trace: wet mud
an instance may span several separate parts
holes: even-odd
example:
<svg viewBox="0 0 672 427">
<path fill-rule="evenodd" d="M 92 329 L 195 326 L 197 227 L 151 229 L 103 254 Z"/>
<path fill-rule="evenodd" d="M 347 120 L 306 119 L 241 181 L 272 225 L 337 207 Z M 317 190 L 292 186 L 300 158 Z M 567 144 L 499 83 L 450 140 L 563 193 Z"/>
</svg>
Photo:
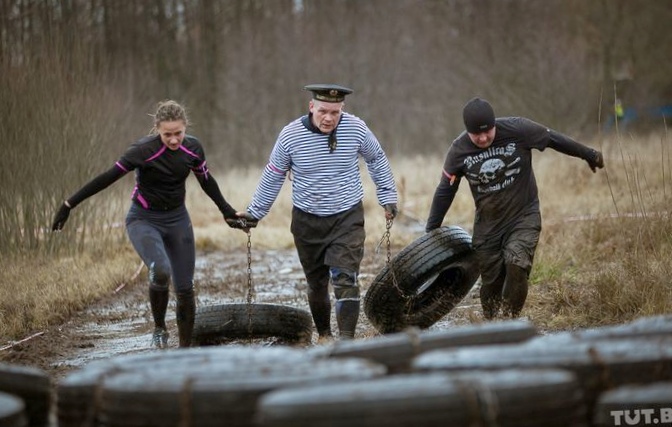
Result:
<svg viewBox="0 0 672 427">
<path fill-rule="evenodd" d="M 153 329 L 147 291 L 146 276 L 143 271 L 136 281 L 125 286 L 72 317 L 68 322 L 46 330 L 40 335 L 24 343 L 18 344 L 0 354 L 0 361 L 40 367 L 56 380 L 94 360 L 109 358 L 119 354 L 159 351 L 151 347 L 151 333 Z M 251 290 L 252 302 L 282 304 L 307 310 L 306 284 L 300 264 L 294 249 L 283 250 L 251 251 L 251 263 L 246 252 L 225 253 L 221 252 L 199 253 L 197 257 L 195 283 L 198 307 L 218 304 L 247 302 Z M 364 293 L 375 276 L 385 264 L 387 259 L 385 251 L 367 250 L 361 267 L 360 284 Z M 472 296 L 468 296 L 457 308 L 431 329 L 441 329 L 452 325 L 469 323 L 477 307 Z M 166 318 L 171 338 L 168 347 L 177 347 L 177 332 L 175 324 L 175 301 L 172 295 Z M 376 331 L 361 312 L 356 334 L 359 339 L 377 335 Z M 335 320 L 332 308 L 332 328 L 337 331 Z M 262 344 L 277 345 L 271 339 Z M 317 338 L 315 333 L 312 342 L 303 345 L 315 344 Z"/>
</svg>

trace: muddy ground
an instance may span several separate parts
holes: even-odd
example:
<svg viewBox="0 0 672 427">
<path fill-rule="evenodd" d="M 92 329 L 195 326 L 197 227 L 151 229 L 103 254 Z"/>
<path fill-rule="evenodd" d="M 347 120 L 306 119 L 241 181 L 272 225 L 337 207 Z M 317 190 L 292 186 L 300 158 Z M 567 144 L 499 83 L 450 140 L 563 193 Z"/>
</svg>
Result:
<svg viewBox="0 0 672 427">
<path fill-rule="evenodd" d="M 52 327 L 33 338 L 4 350 L 0 354 L 1 361 L 39 367 L 48 373 L 54 381 L 94 360 L 112 357 L 119 354 L 158 351 L 151 348 L 151 334 L 153 327 L 147 294 L 147 283 L 143 272 L 137 279 L 74 316 L 66 323 Z M 252 251 L 251 275 L 248 275 L 248 258 L 245 252 L 226 253 L 216 252 L 197 254 L 196 278 L 197 307 L 208 305 L 246 301 L 248 292 L 248 278 L 252 277 L 253 302 L 283 304 L 308 310 L 306 295 L 306 284 L 295 250 Z M 439 329 L 458 324 L 466 324 L 479 320 L 480 311 L 474 289 L 466 299 L 442 320 L 432 327 Z M 386 263 L 387 255 L 385 248 L 377 252 L 367 248 L 361 269 L 360 282 L 364 293 L 375 276 Z M 378 335 L 362 311 L 357 330 L 357 339 Z M 169 346 L 177 348 L 177 332 L 175 324 L 174 303 L 173 299 L 169 307 L 167 319 L 171 336 Z M 392 248 L 390 253 L 395 254 L 402 248 Z M 332 326 L 336 329 L 332 307 Z"/>
</svg>

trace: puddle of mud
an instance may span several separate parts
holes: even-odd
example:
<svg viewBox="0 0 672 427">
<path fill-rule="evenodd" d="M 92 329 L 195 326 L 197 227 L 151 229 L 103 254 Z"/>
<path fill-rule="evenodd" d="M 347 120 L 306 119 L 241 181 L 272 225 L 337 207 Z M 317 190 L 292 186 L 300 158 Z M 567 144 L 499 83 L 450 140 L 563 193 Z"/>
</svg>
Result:
<svg viewBox="0 0 672 427">
<path fill-rule="evenodd" d="M 82 342 L 60 359 L 53 362 L 52 367 L 67 371 L 81 367 L 90 362 L 122 354 L 155 351 L 151 346 L 152 323 L 145 283 L 136 283 L 105 304 L 97 305 L 86 310 L 81 317 L 89 320 L 73 329 L 72 333 L 83 338 Z M 252 279 L 254 302 L 284 304 L 308 310 L 305 280 L 295 251 L 267 251 L 252 258 Z M 214 252 L 206 254 L 199 254 L 197 258 L 195 278 L 197 298 L 197 307 L 220 304 L 247 302 L 247 254 Z M 170 346 L 177 346 L 177 331 L 175 327 L 175 303 L 172 295 L 166 318 L 171 336 Z"/>
<path fill-rule="evenodd" d="M 74 350 L 68 353 L 64 359 L 53 362 L 53 367 L 63 370 L 72 370 L 83 366 L 92 361 L 111 357 L 115 355 L 136 352 L 149 351 L 151 342 L 150 329 L 147 317 L 138 315 L 148 310 L 147 303 L 139 303 L 133 306 L 129 306 L 125 303 L 119 302 L 105 307 L 96 307 L 86 310 L 85 317 L 93 319 L 75 328 L 72 333 L 83 338 Z M 136 315 L 124 315 L 124 313 L 133 313 Z M 168 321 L 172 320 L 167 315 Z"/>
</svg>

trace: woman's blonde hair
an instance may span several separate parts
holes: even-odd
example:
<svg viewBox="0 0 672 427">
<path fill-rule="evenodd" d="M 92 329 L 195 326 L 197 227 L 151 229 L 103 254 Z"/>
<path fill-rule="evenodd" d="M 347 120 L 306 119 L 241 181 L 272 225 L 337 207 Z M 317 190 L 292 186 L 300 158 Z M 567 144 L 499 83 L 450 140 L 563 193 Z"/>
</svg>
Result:
<svg viewBox="0 0 672 427">
<path fill-rule="evenodd" d="M 153 127 L 149 134 L 158 134 L 158 127 L 161 122 L 170 121 L 176 121 L 180 120 L 184 122 L 185 126 L 189 125 L 186 109 L 181 105 L 175 101 L 171 100 L 166 100 L 158 103 L 155 114 L 151 115 L 154 119 Z"/>
</svg>

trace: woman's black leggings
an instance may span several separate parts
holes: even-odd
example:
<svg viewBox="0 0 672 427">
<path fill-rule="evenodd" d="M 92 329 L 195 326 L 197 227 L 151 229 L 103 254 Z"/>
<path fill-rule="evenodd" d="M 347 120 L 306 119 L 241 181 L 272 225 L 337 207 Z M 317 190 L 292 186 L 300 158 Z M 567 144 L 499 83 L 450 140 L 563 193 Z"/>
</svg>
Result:
<svg viewBox="0 0 672 427">
<path fill-rule="evenodd" d="M 185 206 L 168 211 L 156 211 L 146 210 L 133 203 L 126 217 L 126 226 L 128 235 L 135 249 L 149 270 L 150 287 L 157 290 L 168 290 L 168 285 L 171 277 L 176 294 L 192 290 L 195 267 L 195 247 L 193 230 L 189 215 Z"/>
</svg>

